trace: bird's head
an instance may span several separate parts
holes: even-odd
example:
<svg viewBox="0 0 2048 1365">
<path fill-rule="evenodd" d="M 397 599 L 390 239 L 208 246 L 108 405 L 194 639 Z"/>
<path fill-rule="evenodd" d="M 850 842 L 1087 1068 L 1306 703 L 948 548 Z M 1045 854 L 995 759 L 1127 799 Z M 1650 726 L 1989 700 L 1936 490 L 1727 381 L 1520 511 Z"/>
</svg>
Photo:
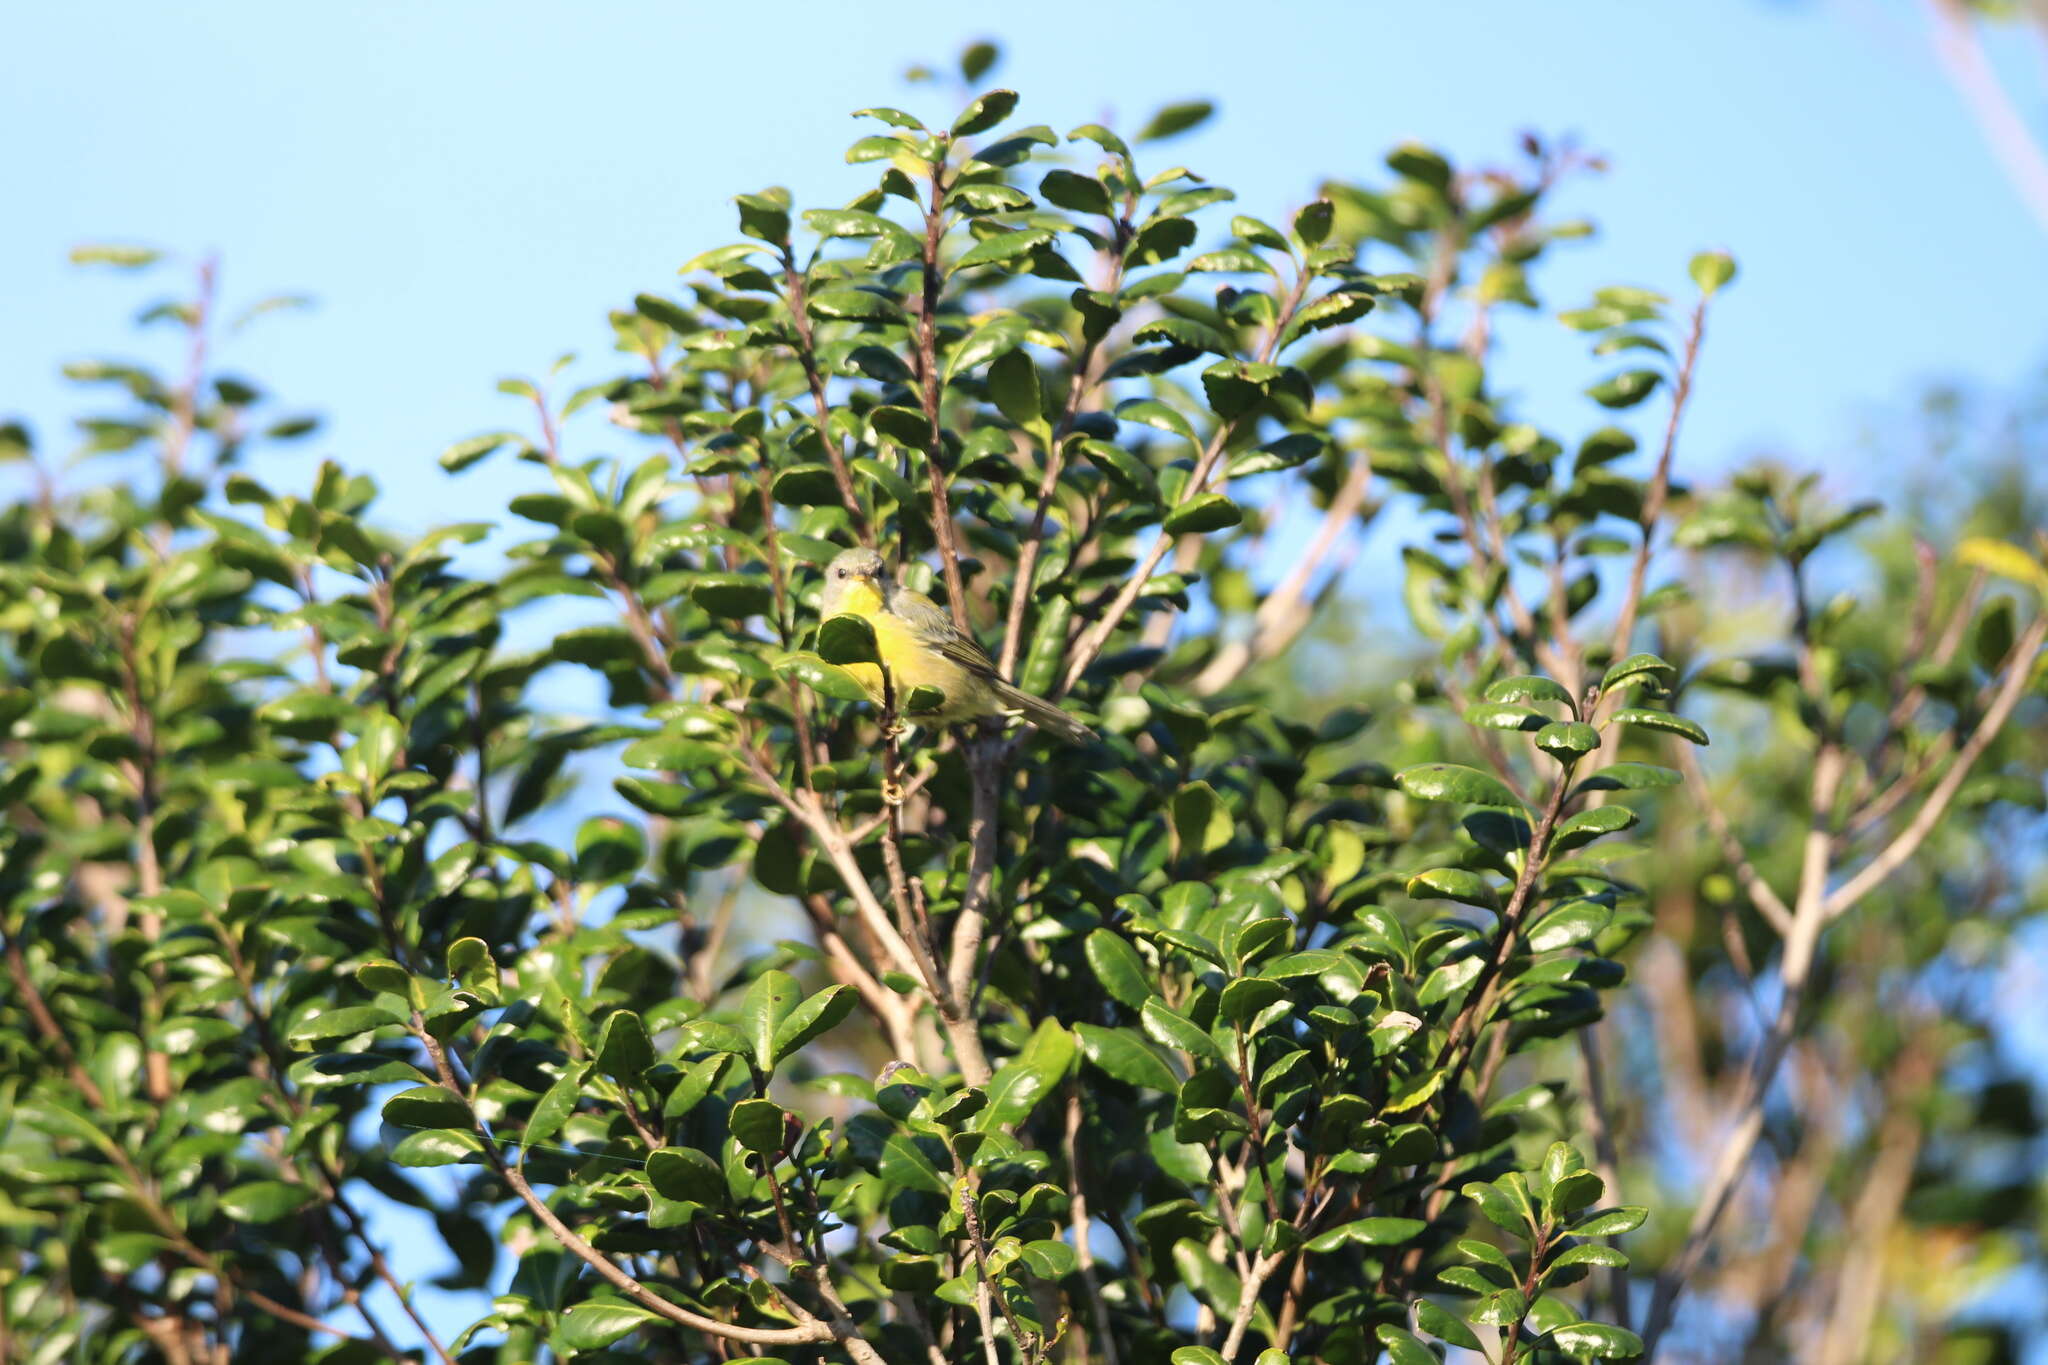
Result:
<svg viewBox="0 0 2048 1365">
<path fill-rule="evenodd" d="M 886 573 L 882 556 L 873 548 L 857 547 L 839 553 L 826 567 L 820 614 L 827 617 L 843 612 L 850 593 L 866 592 L 880 596 L 885 593 Z"/>
</svg>

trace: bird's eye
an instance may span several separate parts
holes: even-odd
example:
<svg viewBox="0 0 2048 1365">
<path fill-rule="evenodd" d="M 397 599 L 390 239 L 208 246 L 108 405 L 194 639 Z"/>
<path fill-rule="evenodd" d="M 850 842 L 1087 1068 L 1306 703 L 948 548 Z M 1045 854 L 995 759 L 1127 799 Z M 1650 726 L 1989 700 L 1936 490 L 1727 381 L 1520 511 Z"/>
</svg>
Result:
<svg viewBox="0 0 2048 1365">
<path fill-rule="evenodd" d="M 843 566 L 834 570 L 835 576 L 843 580 L 847 575 L 847 571 Z"/>
</svg>

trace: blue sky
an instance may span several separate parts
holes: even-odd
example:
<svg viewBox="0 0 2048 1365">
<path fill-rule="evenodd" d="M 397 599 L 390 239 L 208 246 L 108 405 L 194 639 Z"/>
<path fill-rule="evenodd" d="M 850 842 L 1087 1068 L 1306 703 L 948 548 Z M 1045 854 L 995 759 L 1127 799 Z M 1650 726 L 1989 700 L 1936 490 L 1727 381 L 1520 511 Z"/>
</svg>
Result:
<svg viewBox="0 0 2048 1365">
<path fill-rule="evenodd" d="M 0 84 L 0 154 L 9 192 L 0 219 L 0 416 L 23 415 L 58 449 L 78 402 L 56 375 L 63 360 L 167 347 L 126 327 L 156 288 L 63 264 L 78 241 L 130 240 L 222 256 L 230 303 L 281 291 L 312 295 L 315 312 L 273 321 L 225 344 L 221 361 L 329 421 L 311 446 L 254 469 L 275 486 L 304 488 L 318 454 L 376 474 L 390 494 L 383 516 L 409 529 L 471 516 L 501 496 L 497 474 L 449 484 L 434 459 L 452 439 L 526 419 L 493 383 L 580 350 L 579 378 L 607 370 L 605 312 L 640 291 L 673 291 L 680 262 L 736 235 L 729 196 L 780 182 L 804 205 L 839 204 L 873 178 L 840 158 L 860 130 L 848 111 L 875 102 L 951 114 L 898 76 L 910 61 L 946 61 L 971 37 L 997 36 L 1009 55 L 995 79 L 1024 93 L 1021 116 L 1062 128 L 1107 116 L 1129 128 L 1168 100 L 1213 95 L 1221 116 L 1168 155 L 1237 190 L 1241 210 L 1278 219 L 1328 177 L 1373 177 L 1385 147 L 1415 137 L 1469 159 L 1502 154 L 1521 128 L 1577 136 L 1613 169 L 1570 190 L 1571 208 L 1599 220 L 1601 241 L 1565 255 L 1547 283 L 1553 311 L 1609 281 L 1683 288 L 1687 256 L 1705 246 L 1734 250 L 1743 274 L 1716 313 L 1682 465 L 1699 474 L 1764 449 L 1867 480 L 1856 433 L 1940 379 L 2015 389 L 2048 361 L 2048 243 L 2009 188 L 1928 51 L 1924 9 L 1908 0 L 1756 0 L 1267 4 L 1047 0 L 1003 8 L 912 0 L 885 5 L 438 3 L 108 3 L 15 5 L 3 22 L 8 75 Z M 1596 375 L 1573 334 L 1553 324 L 1511 332 L 1514 379 L 1544 416 L 1577 431 L 1604 419 L 1576 393 Z M 2037 111 L 2046 103 L 2037 67 L 2005 55 Z"/>
<path fill-rule="evenodd" d="M 222 255 L 231 300 L 289 290 L 316 298 L 315 313 L 275 320 L 227 343 L 222 360 L 329 419 L 322 436 L 258 475 L 302 487 L 316 453 L 377 474 L 395 495 L 385 515 L 417 527 L 462 511 L 432 459 L 450 440 L 525 417 L 492 384 L 578 349 L 586 376 L 607 365 L 604 312 L 641 290 L 673 289 L 679 263 L 734 234 L 730 194 L 782 182 L 806 204 L 840 203 L 871 177 L 839 163 L 858 106 L 886 100 L 925 109 L 937 96 L 899 82 L 908 61 L 948 59 L 969 37 L 995 34 L 1010 53 L 997 78 L 1025 94 L 1020 115 L 1061 127 L 1109 114 L 1131 126 L 1169 99 L 1213 94 L 1222 115 L 1170 154 L 1239 192 L 1241 209 L 1273 218 L 1309 197 L 1321 176 L 1371 176 L 1384 147 L 1413 136 L 1473 159 L 1501 153 L 1519 128 L 1576 134 L 1614 168 L 1571 192 L 1604 235 L 1551 273 L 1548 303 L 1565 308 L 1603 281 L 1683 287 L 1687 255 L 1706 245 L 1735 250 L 1744 274 L 1716 317 L 1684 459 L 1697 472 L 1767 447 L 1840 470 L 1860 417 L 1905 404 L 1926 380 L 1957 377 L 2009 388 L 2048 357 L 2048 251 L 1928 53 L 1923 9 L 1904 0 L 1424 4 L 1043 3 L 1011 13 L 917 0 L 851 22 L 852 7 L 500 3 L 16 7 L 6 24 L 9 77 L 0 87 L 0 147 L 12 191 L 0 238 L 0 412 L 26 415 L 53 447 L 78 407 L 55 374 L 61 360 L 169 344 L 128 333 L 126 319 L 152 289 L 62 264 L 72 243 L 115 238 Z M 1545 416 L 1583 428 L 1596 413 L 1575 394 L 1593 374 L 1575 337 L 1551 325 L 1515 332 L 1517 377 Z"/>
</svg>

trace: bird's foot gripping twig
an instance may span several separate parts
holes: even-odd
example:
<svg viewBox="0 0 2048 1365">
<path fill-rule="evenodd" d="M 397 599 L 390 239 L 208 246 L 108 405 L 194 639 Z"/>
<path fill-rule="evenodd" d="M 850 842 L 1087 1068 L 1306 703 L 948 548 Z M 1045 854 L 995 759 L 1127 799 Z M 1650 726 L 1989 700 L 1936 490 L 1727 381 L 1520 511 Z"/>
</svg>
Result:
<svg viewBox="0 0 2048 1365">
<path fill-rule="evenodd" d="M 885 778 L 881 784 L 881 798 L 888 806 L 899 807 L 905 802 L 907 793 L 903 784 L 892 778 Z"/>
</svg>

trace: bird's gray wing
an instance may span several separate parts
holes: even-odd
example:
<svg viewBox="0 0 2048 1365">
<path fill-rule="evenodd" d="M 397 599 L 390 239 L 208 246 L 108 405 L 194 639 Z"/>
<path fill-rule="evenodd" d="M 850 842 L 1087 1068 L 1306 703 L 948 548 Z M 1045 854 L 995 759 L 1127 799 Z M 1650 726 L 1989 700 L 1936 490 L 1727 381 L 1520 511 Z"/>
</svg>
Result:
<svg viewBox="0 0 2048 1365">
<path fill-rule="evenodd" d="M 899 587 L 889 596 L 889 610 L 910 625 L 920 638 L 943 656 L 982 678 L 994 679 L 998 676 L 995 663 L 976 640 L 958 630 L 948 612 L 923 594 Z"/>
</svg>

